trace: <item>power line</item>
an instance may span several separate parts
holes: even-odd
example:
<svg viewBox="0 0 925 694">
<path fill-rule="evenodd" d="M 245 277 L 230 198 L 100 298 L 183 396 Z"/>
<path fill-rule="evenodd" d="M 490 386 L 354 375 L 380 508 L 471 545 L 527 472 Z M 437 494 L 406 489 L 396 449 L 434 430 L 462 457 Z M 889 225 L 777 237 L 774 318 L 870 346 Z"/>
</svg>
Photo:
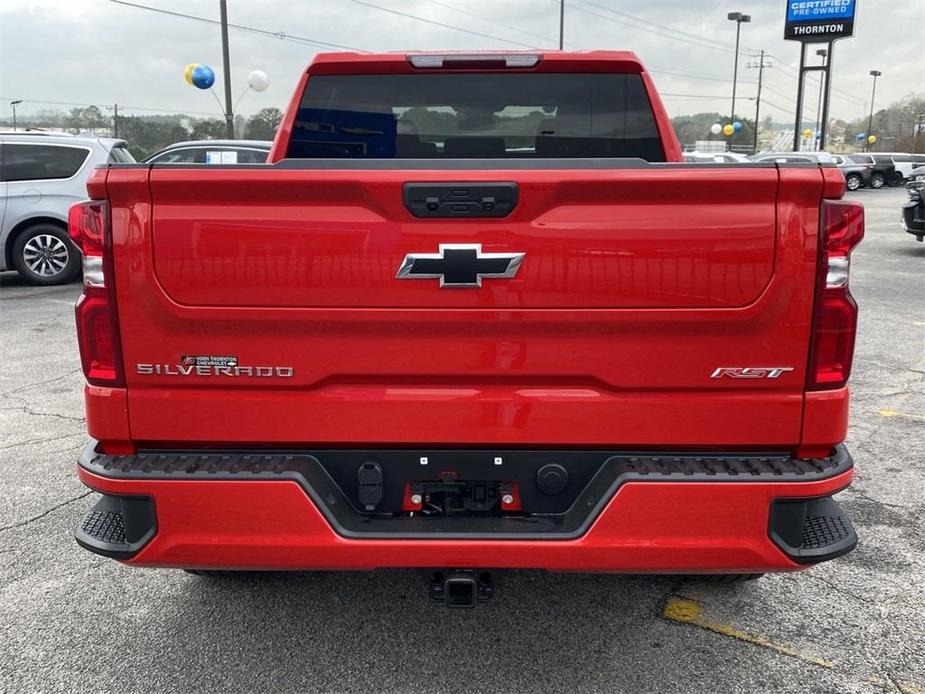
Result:
<svg viewBox="0 0 925 694">
<path fill-rule="evenodd" d="M 489 22 L 494 26 L 505 28 L 535 37 L 555 45 L 558 40 L 547 36 L 543 35 L 512 25 L 501 23 L 492 18 L 461 9 L 450 4 L 436 0 L 429 0 L 429 4 L 440 6 L 451 10 L 480 20 Z"/>
<path fill-rule="evenodd" d="M 585 4 L 602 9 L 611 14 L 626 18 L 632 21 L 622 21 L 611 16 L 601 14 L 570 2 L 566 4 L 574 8 L 592 15 L 664 37 L 666 33 L 679 35 L 671 38 L 702 48 L 709 48 L 731 52 L 735 52 L 735 48 L 721 43 L 710 42 L 703 37 L 642 18 L 599 4 L 590 0 L 582 0 Z M 798 76 L 798 70 L 782 59 L 770 53 L 766 53 L 767 57 L 774 58 L 779 64 L 778 66 Z M 862 104 L 864 100 L 844 90 L 839 89 L 833 86 L 832 91 L 837 93 L 844 98 Z M 756 53 L 755 49 L 745 47 L 745 51 Z M 659 26 L 654 30 L 651 25 Z M 654 68 L 651 72 L 657 72 Z"/>
<path fill-rule="evenodd" d="M 781 67 L 790 73 L 792 77 L 798 79 L 799 77 L 799 70 L 777 56 L 770 54 L 766 54 L 770 57 L 777 61 L 778 64 L 773 67 Z M 837 93 L 844 98 L 860 104 L 866 103 L 864 100 L 845 90 L 837 88 L 833 84 L 832 91 Z"/>
<path fill-rule="evenodd" d="M 403 12 L 371 3 L 364 0 L 351 0 L 351 2 L 374 9 L 396 15 L 433 25 L 501 42 L 533 49 L 539 48 L 537 46 L 503 38 L 496 36 L 446 23 L 440 22 L 416 15 Z"/>
<path fill-rule="evenodd" d="M 774 93 L 780 97 L 791 102 L 794 107 L 796 103 L 795 97 L 790 94 L 788 94 L 777 88 L 765 83 L 762 87 Z"/>
<path fill-rule="evenodd" d="M 307 37 L 303 37 L 281 31 L 272 31 L 247 25 L 229 22 L 228 26 L 232 28 L 282 40 L 290 40 L 314 45 L 325 48 L 333 48 L 352 51 L 362 51 L 362 49 L 346 45 L 323 41 Z M 220 21 L 205 17 L 134 3 L 123 0 L 107 0 L 112 3 L 134 8 L 215 25 L 221 25 Z"/>
<path fill-rule="evenodd" d="M 730 79 L 718 76 L 698 75 L 656 68 L 647 68 L 648 72 L 659 74 L 665 74 L 699 80 L 714 81 L 728 83 L 733 82 Z M 739 80 L 739 84 L 756 84 L 756 81 L 747 81 Z"/>
<path fill-rule="evenodd" d="M 735 53 L 735 48 L 689 33 L 681 31 L 653 21 L 634 16 L 588 0 L 584 0 L 585 4 L 602 9 L 611 14 L 604 15 L 579 5 L 570 2 L 566 3 L 570 7 L 589 14 L 636 29 L 649 32 L 665 39 L 666 34 L 677 34 L 669 38 L 699 47 Z M 617 15 L 626 19 L 619 19 L 610 15 Z M 653 25 L 659 27 L 652 29 Z"/>
<path fill-rule="evenodd" d="M 710 96 L 691 94 L 676 93 L 659 91 L 659 97 L 694 99 L 698 100 L 702 99 L 707 100 L 726 100 L 728 96 Z"/>
</svg>

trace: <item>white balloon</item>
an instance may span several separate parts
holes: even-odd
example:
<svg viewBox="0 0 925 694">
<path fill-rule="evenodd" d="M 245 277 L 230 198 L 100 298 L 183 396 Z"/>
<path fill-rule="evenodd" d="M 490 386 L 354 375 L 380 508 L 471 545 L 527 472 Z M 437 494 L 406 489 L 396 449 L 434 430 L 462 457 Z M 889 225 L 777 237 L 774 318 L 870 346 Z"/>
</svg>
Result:
<svg viewBox="0 0 925 694">
<path fill-rule="evenodd" d="M 248 84 L 250 88 L 257 92 L 261 92 L 267 89 L 269 85 L 269 80 L 267 74 L 261 70 L 252 70 L 248 76 Z"/>
<path fill-rule="evenodd" d="M 710 132 L 715 135 L 719 135 L 722 131 L 722 127 L 719 123 L 715 123 L 710 127 Z"/>
</svg>

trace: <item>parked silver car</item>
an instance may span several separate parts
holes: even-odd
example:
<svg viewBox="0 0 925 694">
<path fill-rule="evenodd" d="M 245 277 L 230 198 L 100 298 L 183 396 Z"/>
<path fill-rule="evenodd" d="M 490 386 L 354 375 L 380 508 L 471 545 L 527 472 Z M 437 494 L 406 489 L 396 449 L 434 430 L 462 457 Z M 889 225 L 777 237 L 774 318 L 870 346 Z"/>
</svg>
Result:
<svg viewBox="0 0 925 694">
<path fill-rule="evenodd" d="M 108 163 L 128 163 L 134 161 L 123 140 L 109 138 L 79 137 L 61 133 L 31 132 L 0 132 L 0 255 L 0 270 L 15 269 L 29 283 L 47 285 L 64 283 L 76 277 L 80 270 L 80 253 L 68 237 L 67 227 L 68 208 L 74 203 L 87 198 L 86 182 L 94 167 Z"/>
<path fill-rule="evenodd" d="M 835 163 L 833 156 L 827 152 L 819 151 L 803 151 L 799 152 L 762 152 L 754 154 L 749 157 L 752 161 L 761 162 L 776 162 L 780 163 L 789 162 L 802 162 L 809 161 L 821 163 Z"/>
<path fill-rule="evenodd" d="M 175 143 L 146 157 L 143 163 L 167 164 L 264 164 L 272 146 L 272 141 L 252 140 L 197 140 Z"/>
</svg>

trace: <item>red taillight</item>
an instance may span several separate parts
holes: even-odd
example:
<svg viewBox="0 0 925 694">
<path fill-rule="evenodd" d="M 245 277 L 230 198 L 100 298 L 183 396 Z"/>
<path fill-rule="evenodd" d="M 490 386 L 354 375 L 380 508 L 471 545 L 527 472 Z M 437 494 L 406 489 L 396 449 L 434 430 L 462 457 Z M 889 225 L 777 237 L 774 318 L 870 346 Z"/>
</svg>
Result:
<svg viewBox="0 0 925 694">
<path fill-rule="evenodd" d="M 106 201 L 92 200 L 73 205 L 69 211 L 69 236 L 82 251 L 83 279 L 84 285 L 83 292 L 75 307 L 78 340 L 83 368 L 87 381 L 93 385 L 106 386 L 122 386 L 124 382 L 122 371 L 120 342 L 114 297 L 111 236 L 109 226 L 109 207 Z"/>
<path fill-rule="evenodd" d="M 90 200 L 70 206 L 68 217 L 68 234 L 84 255 L 93 255 L 101 257 L 104 255 L 104 236 L 108 215 L 108 203 L 104 200 Z"/>
<path fill-rule="evenodd" d="M 844 386 L 850 374 L 856 334 L 857 306 L 849 290 L 850 253 L 864 236 L 864 213 L 862 204 L 843 201 L 823 201 L 820 224 L 820 245 L 810 364 L 807 387 L 812 390 L 830 389 Z"/>
</svg>

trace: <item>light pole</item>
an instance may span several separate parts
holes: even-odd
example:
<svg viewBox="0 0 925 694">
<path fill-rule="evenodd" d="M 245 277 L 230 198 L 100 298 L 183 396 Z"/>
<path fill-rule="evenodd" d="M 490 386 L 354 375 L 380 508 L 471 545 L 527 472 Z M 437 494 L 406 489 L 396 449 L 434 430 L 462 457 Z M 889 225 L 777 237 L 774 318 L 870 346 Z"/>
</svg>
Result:
<svg viewBox="0 0 925 694">
<path fill-rule="evenodd" d="M 228 30 L 227 7 L 226 0 L 219 0 L 220 8 L 221 36 L 222 49 L 225 104 L 226 138 L 230 139 L 234 139 L 234 129 L 233 120 L 234 116 L 232 108 L 230 65 L 228 39 Z"/>
<path fill-rule="evenodd" d="M 877 70 L 871 70 L 869 74 L 873 77 L 873 84 L 869 118 L 867 130 L 867 144 L 866 151 L 870 152 L 870 140 L 873 114 L 874 110 L 874 102 L 877 78 L 883 74 Z"/>
<path fill-rule="evenodd" d="M 22 99 L 18 100 L 15 100 L 10 103 L 13 119 L 13 131 L 15 132 L 17 128 L 17 118 L 16 109 L 18 105 L 22 103 Z"/>
<path fill-rule="evenodd" d="M 735 105 L 736 93 L 737 73 L 741 24 L 751 22 L 751 16 L 739 12 L 732 12 L 727 14 L 727 19 L 731 21 L 735 21 L 737 25 L 736 36 L 736 43 L 734 65 L 734 71 L 732 95 L 731 116 L 731 122 L 735 122 Z"/>
<path fill-rule="evenodd" d="M 820 118 L 823 90 L 823 79 L 828 79 L 827 74 L 822 70 L 820 76 L 819 95 L 817 107 L 816 123 L 814 133 L 814 139 L 817 144 L 817 149 L 819 149 L 821 144 L 821 140 L 815 136 L 820 129 Z M 826 59 L 828 55 L 828 51 L 825 49 L 819 49 L 815 53 L 822 58 L 822 62 L 823 68 L 826 64 Z"/>
<path fill-rule="evenodd" d="M 559 43 L 558 47 L 560 51 L 563 50 L 564 42 L 564 26 L 565 4 L 565 0 L 560 0 Z"/>
</svg>

